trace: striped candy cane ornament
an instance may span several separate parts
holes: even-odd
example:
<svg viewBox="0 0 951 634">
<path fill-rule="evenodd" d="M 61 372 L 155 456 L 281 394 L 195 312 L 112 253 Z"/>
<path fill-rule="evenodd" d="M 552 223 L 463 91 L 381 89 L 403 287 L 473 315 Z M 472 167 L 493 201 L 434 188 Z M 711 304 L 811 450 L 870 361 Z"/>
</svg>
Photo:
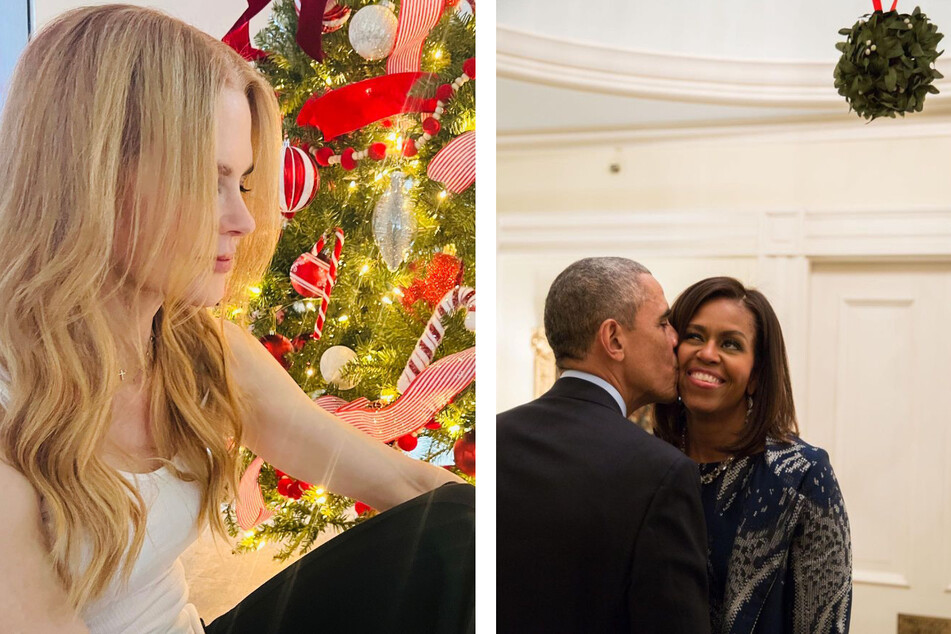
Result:
<svg viewBox="0 0 951 634">
<path fill-rule="evenodd" d="M 398 392 L 402 394 L 410 385 L 432 362 L 436 348 L 440 345 L 445 333 L 444 319 L 462 308 L 466 308 L 465 328 L 471 332 L 475 332 L 475 315 L 476 305 L 474 288 L 458 286 L 448 291 L 436 308 L 407 363 L 397 385 Z"/>
<path fill-rule="evenodd" d="M 313 339 L 320 339 L 325 321 L 331 293 L 336 281 L 341 254 L 344 242 L 344 233 L 342 229 L 338 227 L 334 229 L 334 234 L 336 239 L 330 263 L 326 285 L 322 297 L 321 305 L 315 322 Z M 322 249 L 324 236 L 322 235 L 318 243 Z"/>
<path fill-rule="evenodd" d="M 312 338 L 317 340 L 321 338 L 327 310 L 331 293 L 336 281 L 344 240 L 344 231 L 338 227 L 334 229 L 335 241 L 332 255 L 329 262 L 322 260 L 319 255 L 325 245 L 326 235 L 321 236 L 310 252 L 302 254 L 291 267 L 290 276 L 292 284 L 297 292 L 303 296 L 321 299 L 321 305 L 316 319 Z M 318 269 L 324 271 L 323 275 L 316 273 Z"/>
</svg>

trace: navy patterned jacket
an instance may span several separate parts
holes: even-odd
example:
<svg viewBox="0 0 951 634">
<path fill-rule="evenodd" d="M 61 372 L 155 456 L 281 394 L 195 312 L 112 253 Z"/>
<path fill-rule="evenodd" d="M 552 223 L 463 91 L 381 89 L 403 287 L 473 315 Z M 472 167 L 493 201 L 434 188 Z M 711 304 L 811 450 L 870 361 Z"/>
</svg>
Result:
<svg viewBox="0 0 951 634">
<path fill-rule="evenodd" d="M 715 495 L 705 498 L 711 554 L 710 576 L 712 632 L 723 634 L 777 633 L 810 634 L 848 632 L 852 594 L 852 563 L 849 525 L 843 499 L 826 451 L 798 440 L 792 443 L 768 442 L 765 452 L 737 460 L 711 486 L 717 487 Z M 713 553 L 718 549 L 727 563 L 725 576 L 718 572 Z M 716 512 L 720 529 L 709 525 L 710 512 Z M 707 502 L 716 499 L 712 509 Z"/>
</svg>

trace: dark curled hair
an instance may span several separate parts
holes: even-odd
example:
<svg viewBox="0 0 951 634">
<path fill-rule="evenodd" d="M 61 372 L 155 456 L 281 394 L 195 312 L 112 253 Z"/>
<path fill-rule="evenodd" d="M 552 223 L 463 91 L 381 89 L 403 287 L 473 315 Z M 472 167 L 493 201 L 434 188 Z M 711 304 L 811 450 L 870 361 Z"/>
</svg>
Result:
<svg viewBox="0 0 951 634">
<path fill-rule="evenodd" d="M 597 257 L 582 259 L 573 263 L 560 273 L 553 282 L 546 298 L 544 313 L 545 334 L 554 354 L 557 367 L 562 368 L 564 359 L 583 360 L 601 324 L 608 319 L 614 319 L 627 328 L 633 328 L 636 311 L 643 299 L 644 292 L 639 281 L 641 275 L 651 273 L 642 265 L 626 258 L 614 257 Z"/>
<path fill-rule="evenodd" d="M 749 455 L 762 450 L 768 438 L 789 442 L 799 435 L 786 352 L 780 323 L 767 299 L 760 291 L 745 288 L 738 280 L 728 277 L 713 277 L 698 282 L 689 287 L 677 299 L 672 306 L 670 321 L 678 333 L 684 333 L 690 321 L 701 307 L 711 300 L 724 298 L 740 302 L 753 315 L 756 328 L 754 343 L 754 365 L 749 379 L 757 385 L 753 400 L 753 408 L 746 426 L 734 445 L 720 448 L 739 456 Z M 654 404 L 654 434 L 679 448 L 686 421 L 685 405 L 679 400 L 671 404 Z"/>
</svg>

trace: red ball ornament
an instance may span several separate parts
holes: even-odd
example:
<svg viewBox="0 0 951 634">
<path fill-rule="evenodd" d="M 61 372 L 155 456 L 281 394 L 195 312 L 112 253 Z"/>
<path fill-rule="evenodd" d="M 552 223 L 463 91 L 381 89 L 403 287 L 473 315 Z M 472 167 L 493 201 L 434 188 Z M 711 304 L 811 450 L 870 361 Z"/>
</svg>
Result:
<svg viewBox="0 0 951 634">
<path fill-rule="evenodd" d="M 438 422 L 434 420 L 426 424 L 424 427 L 428 429 L 439 429 L 443 426 Z"/>
<path fill-rule="evenodd" d="M 392 125 L 392 121 L 388 118 L 382 120 L 381 125 L 386 128 L 391 128 L 393 124 Z"/>
<path fill-rule="evenodd" d="M 475 478 L 475 430 L 471 430 L 455 442 L 453 449 L 455 463 L 457 468 L 464 473 Z"/>
<path fill-rule="evenodd" d="M 289 368 L 290 363 L 285 356 L 294 351 L 294 347 L 290 340 L 279 334 L 270 334 L 261 338 L 260 341 L 271 354 L 285 369 Z"/>
<path fill-rule="evenodd" d="M 422 125 L 424 131 L 434 137 L 440 131 L 441 127 L 440 121 L 434 118 L 430 117 L 425 120 Z"/>
<path fill-rule="evenodd" d="M 296 213 L 308 205 L 313 199 L 319 187 L 320 179 L 318 170 L 313 158 L 305 151 L 299 147 L 285 143 L 283 150 L 283 177 L 280 182 L 280 195 L 279 200 L 281 213 L 288 220 L 292 219 Z"/>
<path fill-rule="evenodd" d="M 294 347 L 295 351 L 299 352 L 304 348 L 307 343 L 311 340 L 312 336 L 309 334 L 302 334 L 292 339 L 292 343 Z"/>
<path fill-rule="evenodd" d="M 418 443 L 417 437 L 412 434 L 407 434 L 399 438 L 397 442 L 398 446 L 404 451 L 409 452 L 413 450 L 417 447 Z"/>
<path fill-rule="evenodd" d="M 344 150 L 341 156 L 341 165 L 345 170 L 350 171 L 356 168 L 356 162 L 353 157 L 355 150 L 351 147 Z"/>
<path fill-rule="evenodd" d="M 301 296 L 310 298 L 321 296 L 324 292 L 329 276 L 329 269 L 330 265 L 328 259 L 322 254 L 315 256 L 311 253 L 307 252 L 298 257 L 292 266 L 290 272 L 291 285 Z"/>
<path fill-rule="evenodd" d="M 276 475 L 279 480 L 284 477 L 287 477 L 287 474 L 279 469 L 275 468 L 274 470 Z"/>
<path fill-rule="evenodd" d="M 294 480 L 287 488 L 287 496 L 295 500 L 299 500 L 302 496 L 304 490 L 301 481 Z"/>
<path fill-rule="evenodd" d="M 290 497 L 289 488 L 295 481 L 291 478 L 286 476 L 279 479 L 277 487 L 277 490 L 279 494 L 286 497 Z"/>
<path fill-rule="evenodd" d="M 417 150 L 415 142 L 413 139 L 408 139 L 404 142 L 402 150 L 403 156 L 408 157 L 412 157 L 417 155 Z"/>
<path fill-rule="evenodd" d="M 325 167 L 330 165 L 329 160 L 334 154 L 332 148 L 326 146 L 320 148 L 316 153 L 315 157 L 318 164 Z"/>
<path fill-rule="evenodd" d="M 463 72 L 471 79 L 475 79 L 476 75 L 475 70 L 475 57 L 466 60 L 463 64 Z"/>
<path fill-rule="evenodd" d="M 438 87 L 436 93 L 436 99 L 445 103 L 451 100 L 455 93 L 451 85 L 449 84 L 443 84 Z"/>
<path fill-rule="evenodd" d="M 354 510 L 358 517 L 369 511 L 372 508 L 361 502 L 357 501 L 354 506 Z"/>
<path fill-rule="evenodd" d="M 374 160 L 382 160 L 386 157 L 387 148 L 386 143 L 379 142 L 371 145 L 368 150 L 370 158 Z"/>
</svg>

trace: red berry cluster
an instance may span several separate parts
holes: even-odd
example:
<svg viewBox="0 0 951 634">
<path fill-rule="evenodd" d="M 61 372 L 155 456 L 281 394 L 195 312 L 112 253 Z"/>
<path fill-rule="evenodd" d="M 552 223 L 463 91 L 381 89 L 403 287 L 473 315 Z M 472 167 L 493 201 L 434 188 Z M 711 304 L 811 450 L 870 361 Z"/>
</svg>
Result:
<svg viewBox="0 0 951 634">
<path fill-rule="evenodd" d="M 299 500 L 305 491 L 313 488 L 313 485 L 304 481 L 293 478 L 289 476 L 281 470 L 275 469 L 275 473 L 278 478 L 278 482 L 277 489 L 279 494 L 288 498 L 295 500 Z"/>
<path fill-rule="evenodd" d="M 423 273 L 413 280 L 409 287 L 404 287 L 401 302 L 405 309 L 410 310 L 415 303 L 421 299 L 426 301 L 431 307 L 435 307 L 442 299 L 445 294 L 461 283 L 463 274 L 463 261 L 459 258 L 447 253 L 437 253 L 427 265 L 417 261 L 410 265 L 410 269 L 416 271 L 423 267 Z"/>
</svg>

